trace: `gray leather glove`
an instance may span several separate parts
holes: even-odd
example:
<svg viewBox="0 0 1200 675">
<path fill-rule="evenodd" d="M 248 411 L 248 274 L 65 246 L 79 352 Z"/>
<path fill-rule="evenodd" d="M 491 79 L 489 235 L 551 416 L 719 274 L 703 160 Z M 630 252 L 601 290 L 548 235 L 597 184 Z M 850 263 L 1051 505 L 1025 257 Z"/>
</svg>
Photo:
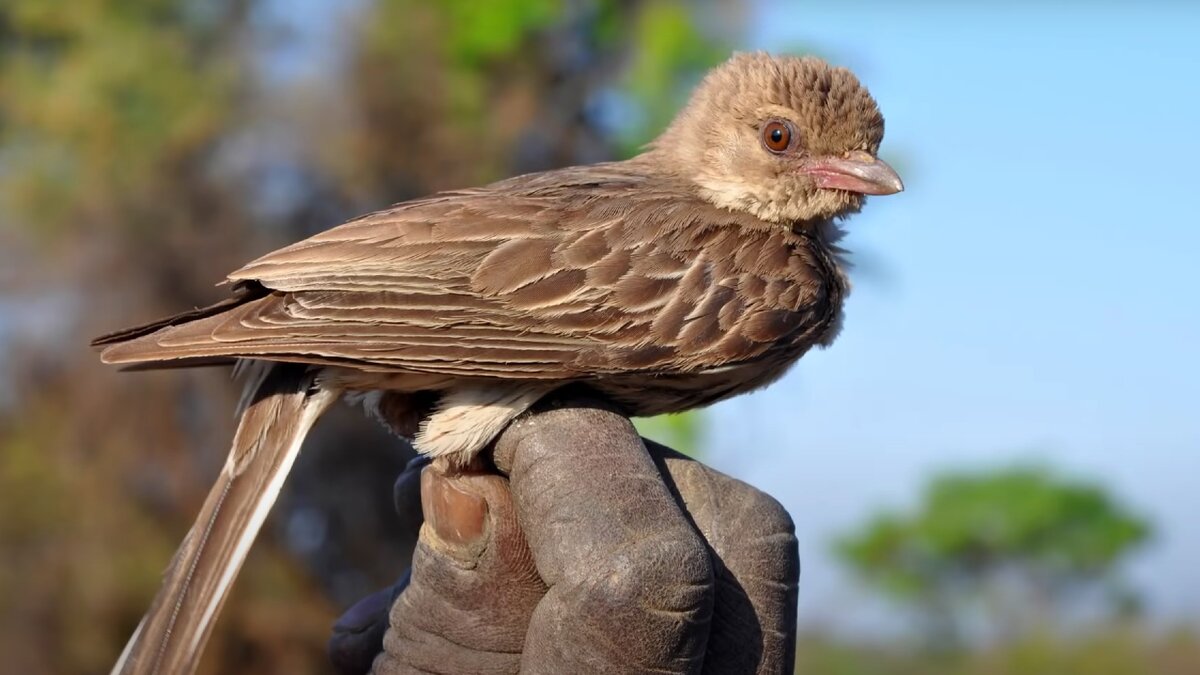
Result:
<svg viewBox="0 0 1200 675">
<path fill-rule="evenodd" d="M 410 570 L 397 585 L 361 600 L 338 621 L 330 642 L 330 657 L 339 673 L 516 673 L 792 673 L 794 658 L 798 557 L 792 522 L 781 506 L 768 495 L 660 445 L 643 441 L 626 418 L 596 402 L 575 398 L 549 403 L 513 424 L 496 442 L 492 456 L 496 469 L 447 474 L 415 461 L 397 481 L 397 508 L 415 511 L 418 496 L 425 519 Z"/>
</svg>

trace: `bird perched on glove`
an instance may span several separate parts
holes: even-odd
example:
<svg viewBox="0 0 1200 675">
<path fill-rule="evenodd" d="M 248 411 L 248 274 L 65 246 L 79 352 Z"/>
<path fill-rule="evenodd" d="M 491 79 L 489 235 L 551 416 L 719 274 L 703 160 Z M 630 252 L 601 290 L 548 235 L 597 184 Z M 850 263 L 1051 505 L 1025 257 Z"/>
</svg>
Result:
<svg viewBox="0 0 1200 675">
<path fill-rule="evenodd" d="M 104 362 L 142 367 L 236 363 L 250 372 L 240 425 L 223 472 L 168 571 L 162 589 L 113 672 L 191 672 L 215 618 L 311 424 L 342 396 L 357 397 L 386 422 L 417 416 L 416 448 L 446 465 L 466 465 L 515 418 L 546 395 L 569 384 L 583 384 L 634 416 L 683 411 L 761 387 L 777 379 L 812 346 L 829 344 L 838 332 L 848 286 L 840 256 L 838 221 L 862 208 L 864 197 L 902 191 L 900 177 L 877 156 L 885 125 L 875 102 L 850 72 L 814 59 L 739 53 L 707 75 L 676 119 L 643 153 L 631 159 L 520 176 L 481 187 L 440 193 L 372 213 L 264 256 L 229 275 L 233 294 L 221 303 L 97 339 Z"/>
</svg>

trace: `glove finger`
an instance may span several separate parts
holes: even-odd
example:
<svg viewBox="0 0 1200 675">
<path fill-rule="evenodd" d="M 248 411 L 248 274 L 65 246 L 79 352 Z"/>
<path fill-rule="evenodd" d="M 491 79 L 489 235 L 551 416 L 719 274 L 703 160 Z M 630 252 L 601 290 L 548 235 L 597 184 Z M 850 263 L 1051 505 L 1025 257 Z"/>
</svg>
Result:
<svg viewBox="0 0 1200 675">
<path fill-rule="evenodd" d="M 392 607 L 389 629 L 384 637 L 384 654 L 375 665 L 375 672 L 383 674 L 419 671 L 469 673 L 516 672 L 530 616 L 546 589 L 534 567 L 528 546 L 517 520 L 507 480 L 495 474 L 476 471 L 447 474 L 433 465 L 424 469 L 421 478 L 421 496 L 425 521 L 414 557 L 411 582 Z"/>
<path fill-rule="evenodd" d="M 524 648 L 521 673 L 653 672 L 658 673 L 698 673 L 702 667 L 713 608 L 714 586 L 712 562 L 704 542 L 674 499 L 630 422 L 618 413 L 585 401 L 565 400 L 557 408 L 533 413 L 511 426 L 496 443 L 494 456 L 497 466 L 508 469 L 515 503 L 540 572 L 551 588 L 533 614 Z"/>
<path fill-rule="evenodd" d="M 710 546 L 718 570 L 712 632 L 707 647 L 703 672 L 722 673 L 792 673 L 795 656 L 798 584 L 800 565 L 793 523 L 785 509 L 776 500 L 760 490 L 656 443 L 646 442 L 647 448 L 672 490 Z"/>
</svg>

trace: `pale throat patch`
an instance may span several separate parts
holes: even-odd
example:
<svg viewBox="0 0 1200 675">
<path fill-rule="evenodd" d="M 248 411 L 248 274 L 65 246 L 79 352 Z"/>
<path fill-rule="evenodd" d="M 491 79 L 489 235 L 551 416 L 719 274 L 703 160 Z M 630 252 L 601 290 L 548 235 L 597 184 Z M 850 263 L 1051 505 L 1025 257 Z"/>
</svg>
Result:
<svg viewBox="0 0 1200 675">
<path fill-rule="evenodd" d="M 777 223 L 790 223 L 820 218 L 825 205 L 821 199 L 809 200 L 803 199 L 792 190 L 783 185 L 767 186 L 752 185 L 744 181 L 715 178 L 710 176 L 698 176 L 695 180 L 701 197 L 715 206 L 738 212 L 747 213 L 765 221 Z"/>
</svg>

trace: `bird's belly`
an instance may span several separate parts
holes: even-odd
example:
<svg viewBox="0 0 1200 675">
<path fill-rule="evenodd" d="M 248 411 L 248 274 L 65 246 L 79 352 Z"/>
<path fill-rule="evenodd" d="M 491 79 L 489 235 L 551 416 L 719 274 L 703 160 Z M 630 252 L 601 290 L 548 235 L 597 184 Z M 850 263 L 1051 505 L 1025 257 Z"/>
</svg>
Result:
<svg viewBox="0 0 1200 675">
<path fill-rule="evenodd" d="M 778 379 L 802 354 L 802 352 L 772 355 L 750 363 L 727 366 L 699 372 L 682 374 L 646 374 L 607 378 L 591 383 L 595 388 L 621 405 L 632 416 L 647 416 L 679 412 L 707 405 L 764 387 Z"/>
</svg>

